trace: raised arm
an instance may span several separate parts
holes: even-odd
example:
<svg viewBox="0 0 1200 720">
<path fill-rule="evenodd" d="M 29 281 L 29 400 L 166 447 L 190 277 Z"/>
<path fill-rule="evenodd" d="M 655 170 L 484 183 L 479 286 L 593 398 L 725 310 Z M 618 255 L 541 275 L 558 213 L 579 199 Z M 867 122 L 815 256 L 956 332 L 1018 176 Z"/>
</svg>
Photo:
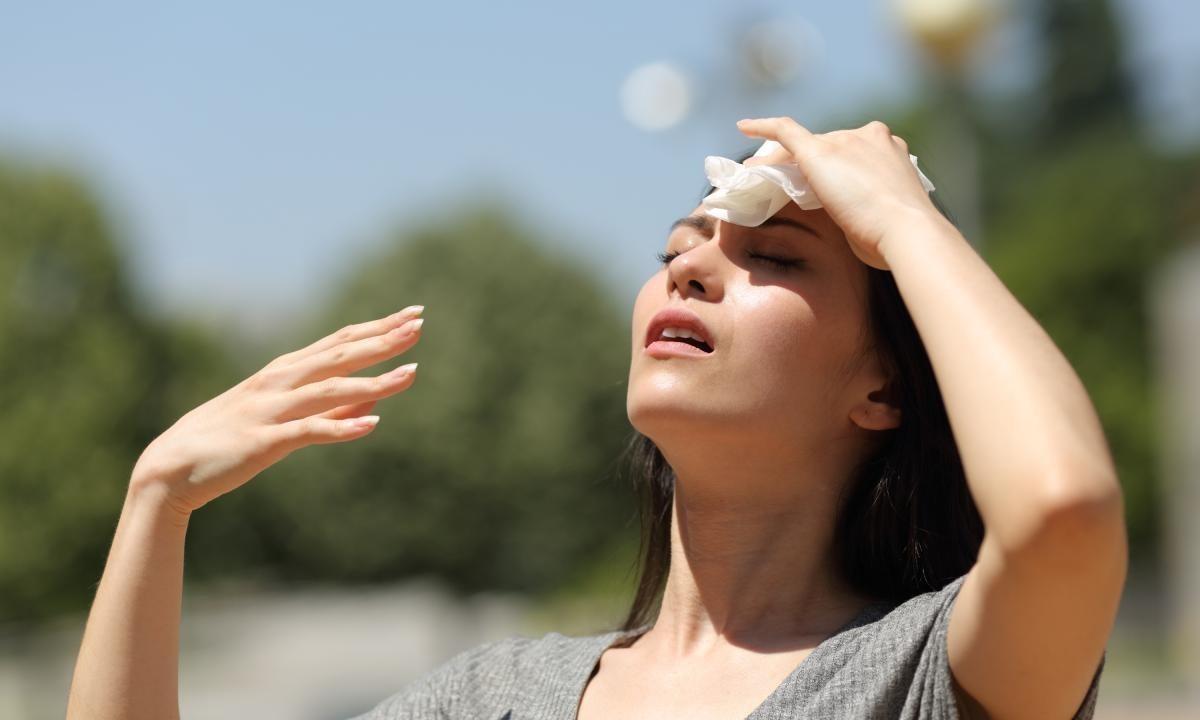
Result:
<svg viewBox="0 0 1200 720">
<path fill-rule="evenodd" d="M 281 356 L 241 383 L 183 416 L 146 448 L 135 467 L 106 564 L 85 629 L 68 700 L 67 720 L 158 720 L 178 718 L 178 660 L 185 533 L 191 514 L 209 501 L 248 482 L 254 476 L 303 446 L 353 440 L 370 433 L 378 416 L 362 416 L 380 399 L 407 389 L 416 377 L 413 363 L 376 377 L 343 377 L 412 348 L 419 338 L 421 305 L 387 317 L 347 327 L 300 350 Z"/>
<path fill-rule="evenodd" d="M 892 273 L 930 357 L 965 469 L 968 485 L 986 526 L 978 563 L 969 571 L 952 610 L 947 638 L 950 668 L 958 684 L 995 719 L 1069 718 L 1079 706 L 1096 671 L 1113 624 L 1126 572 L 1127 552 L 1121 491 L 1100 422 L 1079 378 L 1053 342 L 949 221 L 936 210 L 913 168 L 906 143 L 877 120 L 856 129 L 814 135 L 789 117 L 742 120 L 738 127 L 748 135 L 777 140 L 786 150 L 777 161 L 795 161 L 861 261 Z"/>
<path fill-rule="evenodd" d="M 131 483 L 84 633 L 68 701 L 67 720 L 99 718 L 178 718 L 178 662 L 184 539 L 190 514 L 175 510 L 167 502 L 161 486 Z"/>
<path fill-rule="evenodd" d="M 951 614 L 947 640 L 951 667 L 957 682 L 995 718 L 1071 718 L 1086 694 L 1112 628 L 1126 572 L 1127 555 L 1122 496 L 1100 423 L 1083 385 L 1057 347 L 953 226 L 939 216 L 909 217 L 881 248 L 925 345 L 941 389 L 971 491 L 987 528 L 978 561 L 964 582 Z"/>
</svg>

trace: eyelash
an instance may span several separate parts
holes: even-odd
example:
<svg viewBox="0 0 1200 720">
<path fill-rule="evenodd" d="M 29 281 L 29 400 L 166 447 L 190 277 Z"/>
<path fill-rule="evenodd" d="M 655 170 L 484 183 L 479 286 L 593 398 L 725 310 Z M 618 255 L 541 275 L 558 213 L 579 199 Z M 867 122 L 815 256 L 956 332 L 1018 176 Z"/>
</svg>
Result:
<svg viewBox="0 0 1200 720">
<path fill-rule="evenodd" d="M 804 262 L 800 260 L 786 260 L 751 252 L 747 252 L 747 256 L 751 258 L 771 265 L 783 269 L 797 267 Z M 677 252 L 664 252 L 660 251 L 655 255 L 661 264 L 666 265 L 672 260 L 681 254 Z"/>
</svg>

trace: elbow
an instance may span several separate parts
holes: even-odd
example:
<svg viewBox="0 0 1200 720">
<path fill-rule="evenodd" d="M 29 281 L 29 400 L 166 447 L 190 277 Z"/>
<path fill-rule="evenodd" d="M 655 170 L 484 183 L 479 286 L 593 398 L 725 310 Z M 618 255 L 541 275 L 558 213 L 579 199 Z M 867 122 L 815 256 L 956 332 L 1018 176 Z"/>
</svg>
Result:
<svg viewBox="0 0 1200 720">
<path fill-rule="evenodd" d="M 1072 468 L 1047 474 L 1041 492 L 1026 507 L 1027 513 L 1022 528 L 1010 537 L 1009 556 L 1023 556 L 1070 567 L 1080 564 L 1098 563 L 1120 571 L 1120 577 L 1124 577 L 1127 561 L 1127 541 L 1124 498 L 1114 470 L 1088 471 Z"/>
<path fill-rule="evenodd" d="M 1123 537 L 1125 532 L 1125 512 L 1123 495 L 1115 470 L 1106 467 L 1098 470 L 1069 469 L 1050 473 L 1039 506 L 1043 529 L 1050 532 L 1057 530 L 1117 533 Z"/>
</svg>

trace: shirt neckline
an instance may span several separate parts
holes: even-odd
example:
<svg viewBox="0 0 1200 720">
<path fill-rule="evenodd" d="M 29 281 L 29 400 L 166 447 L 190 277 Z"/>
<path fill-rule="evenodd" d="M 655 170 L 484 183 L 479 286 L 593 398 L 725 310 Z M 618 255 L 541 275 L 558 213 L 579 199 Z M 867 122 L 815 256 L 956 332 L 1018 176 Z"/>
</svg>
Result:
<svg viewBox="0 0 1200 720">
<path fill-rule="evenodd" d="M 875 621 L 884 616 L 894 605 L 886 601 L 876 601 L 864 607 L 861 611 L 819 643 L 814 648 L 768 695 L 757 707 L 748 714 L 744 720 L 755 720 L 762 717 L 778 704 L 787 690 L 796 683 L 818 662 L 816 658 L 823 657 L 829 650 L 832 640 L 848 631 Z"/>
<path fill-rule="evenodd" d="M 787 688 L 795 683 L 814 663 L 810 661 L 827 651 L 830 641 L 848 631 L 879 619 L 894 605 L 886 601 L 876 601 L 865 606 L 862 610 L 815 646 L 811 651 L 743 720 L 756 720 L 776 704 Z M 570 720 L 578 720 L 578 713 L 584 691 L 597 670 L 599 662 L 604 652 L 625 640 L 638 637 L 653 626 L 653 622 L 629 630 L 617 630 L 597 636 L 597 642 L 581 677 L 576 684 Z"/>
</svg>

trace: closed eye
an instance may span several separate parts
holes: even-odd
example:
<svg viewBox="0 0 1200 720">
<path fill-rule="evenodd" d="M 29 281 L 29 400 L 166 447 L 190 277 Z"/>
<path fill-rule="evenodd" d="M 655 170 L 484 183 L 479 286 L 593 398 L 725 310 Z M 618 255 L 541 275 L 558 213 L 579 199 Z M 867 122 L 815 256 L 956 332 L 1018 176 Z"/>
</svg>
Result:
<svg viewBox="0 0 1200 720">
<path fill-rule="evenodd" d="M 747 256 L 752 259 L 779 268 L 787 268 L 798 267 L 803 264 L 803 260 L 793 260 L 764 255 L 757 253 L 748 251 Z"/>
<path fill-rule="evenodd" d="M 775 257 L 752 252 L 747 252 L 747 256 L 753 260 L 767 264 L 777 268 L 786 268 L 799 267 L 803 265 L 803 261 Z M 660 251 L 656 253 L 657 260 L 664 265 L 668 265 L 674 258 L 678 257 L 681 253 L 672 251 L 666 252 Z"/>
</svg>

